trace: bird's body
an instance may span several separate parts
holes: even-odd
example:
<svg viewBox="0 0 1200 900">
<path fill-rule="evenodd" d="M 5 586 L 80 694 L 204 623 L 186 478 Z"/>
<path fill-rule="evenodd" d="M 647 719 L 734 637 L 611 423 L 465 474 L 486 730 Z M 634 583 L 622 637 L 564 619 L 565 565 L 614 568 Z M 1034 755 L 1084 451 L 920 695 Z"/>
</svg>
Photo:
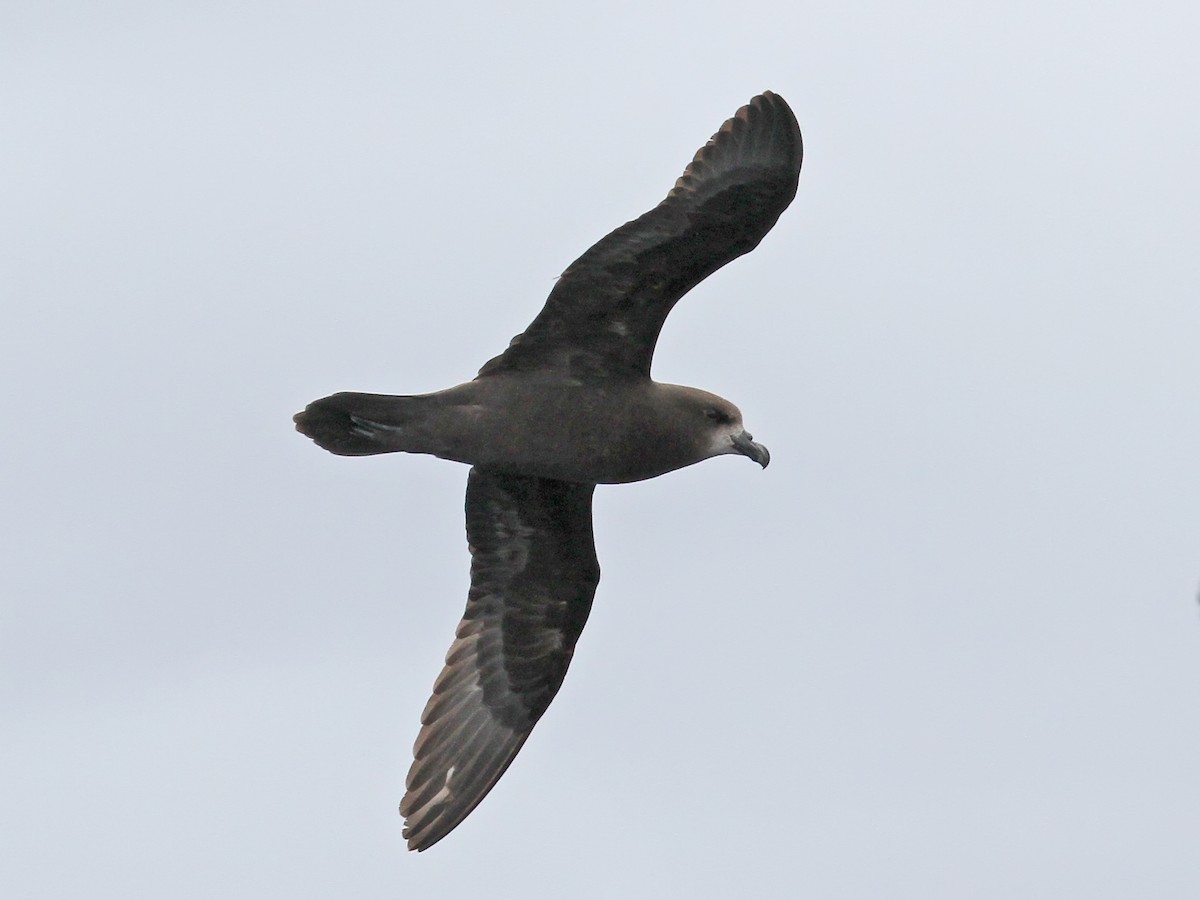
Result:
<svg viewBox="0 0 1200 900">
<path fill-rule="evenodd" d="M 295 417 L 297 429 L 334 454 L 352 456 L 394 452 L 424 453 L 471 465 L 465 508 L 472 567 L 467 608 L 424 714 L 401 807 L 410 849 L 428 849 L 462 821 L 502 775 L 557 692 L 590 609 L 600 574 L 592 539 L 591 498 L 596 484 L 640 481 L 723 454 L 740 453 L 766 467 L 770 454 L 743 429 L 741 412 L 729 401 L 698 389 L 654 382 L 649 368 L 660 329 L 673 304 L 704 277 L 757 245 L 795 195 L 803 148 L 796 120 L 782 98 L 766 92 L 738 111 L 697 155 L 662 204 L 600 240 L 564 272 L 536 320 L 471 381 L 433 394 L 402 396 L 342 392 L 314 402 Z"/>
<path fill-rule="evenodd" d="M 635 378 L 584 384 L 551 372 L 491 375 L 484 384 L 474 381 L 431 394 L 404 397 L 346 393 L 315 402 L 306 413 L 307 432 L 325 448 L 341 455 L 360 455 L 399 451 L 429 454 L 495 471 L 582 483 L 625 483 L 647 479 L 719 454 L 740 452 L 731 439 L 741 431 L 737 409 L 720 397 L 696 389 Z M 698 428 L 712 423 L 726 426 L 714 433 Z"/>
</svg>

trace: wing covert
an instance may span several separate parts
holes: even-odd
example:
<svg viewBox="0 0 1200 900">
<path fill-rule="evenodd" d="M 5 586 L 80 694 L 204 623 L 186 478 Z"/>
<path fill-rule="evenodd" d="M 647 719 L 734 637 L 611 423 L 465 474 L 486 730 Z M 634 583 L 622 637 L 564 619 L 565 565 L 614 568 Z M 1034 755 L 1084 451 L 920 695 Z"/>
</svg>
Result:
<svg viewBox="0 0 1200 900">
<path fill-rule="evenodd" d="M 794 115 L 782 97 L 767 91 L 737 111 L 696 155 L 664 200 L 657 207 L 605 236 L 565 270 L 538 316 L 504 353 L 484 365 L 481 376 L 509 370 L 560 369 L 579 379 L 629 375 L 648 377 L 657 337 L 671 308 L 692 287 L 724 265 L 757 246 L 795 196 L 803 155 L 802 138 Z"/>
<path fill-rule="evenodd" d="M 507 768 L 560 687 L 591 606 L 599 575 L 592 533 L 591 499 L 595 486 L 496 473 L 472 467 L 466 493 L 466 527 L 472 557 L 471 584 L 465 613 L 425 709 L 401 806 L 409 849 L 426 850 L 456 827 L 487 794 Z"/>
</svg>

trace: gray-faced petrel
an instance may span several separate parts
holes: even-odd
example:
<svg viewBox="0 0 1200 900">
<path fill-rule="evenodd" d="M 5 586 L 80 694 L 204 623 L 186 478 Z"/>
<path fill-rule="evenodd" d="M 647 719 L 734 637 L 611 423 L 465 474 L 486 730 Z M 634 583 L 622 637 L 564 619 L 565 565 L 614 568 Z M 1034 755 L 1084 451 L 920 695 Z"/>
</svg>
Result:
<svg viewBox="0 0 1200 900">
<path fill-rule="evenodd" d="M 729 401 L 695 388 L 658 383 L 649 378 L 653 351 L 666 315 L 684 294 L 714 271 L 756 247 L 796 194 L 802 159 L 802 139 L 794 114 L 782 98 L 766 91 L 736 112 L 697 154 L 661 204 L 600 240 L 564 271 L 535 320 L 469 382 L 433 394 L 402 396 L 342 392 L 314 402 L 294 418 L 298 430 L 332 453 L 351 456 L 396 452 L 425 453 L 471 465 L 466 492 L 466 529 L 472 561 L 467 607 L 425 710 L 401 807 L 409 849 L 426 850 L 460 824 L 502 776 L 560 687 L 590 609 L 600 575 L 593 540 L 591 498 L 596 484 L 642 481 L 722 454 L 741 453 L 766 468 L 770 454 L 743 428 L 741 412 Z"/>
</svg>

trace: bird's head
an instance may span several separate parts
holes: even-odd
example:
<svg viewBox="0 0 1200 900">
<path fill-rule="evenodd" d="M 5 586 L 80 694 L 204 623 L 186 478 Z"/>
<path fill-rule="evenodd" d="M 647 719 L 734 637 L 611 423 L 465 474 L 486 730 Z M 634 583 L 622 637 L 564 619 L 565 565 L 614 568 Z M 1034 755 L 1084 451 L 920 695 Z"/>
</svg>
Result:
<svg viewBox="0 0 1200 900">
<path fill-rule="evenodd" d="M 752 435 L 745 429 L 741 412 L 734 404 L 716 395 L 698 389 L 669 385 L 676 404 L 677 413 L 695 444 L 699 459 L 728 454 L 741 454 L 766 467 L 770 460 L 770 453 L 764 445 L 754 441 Z"/>
</svg>

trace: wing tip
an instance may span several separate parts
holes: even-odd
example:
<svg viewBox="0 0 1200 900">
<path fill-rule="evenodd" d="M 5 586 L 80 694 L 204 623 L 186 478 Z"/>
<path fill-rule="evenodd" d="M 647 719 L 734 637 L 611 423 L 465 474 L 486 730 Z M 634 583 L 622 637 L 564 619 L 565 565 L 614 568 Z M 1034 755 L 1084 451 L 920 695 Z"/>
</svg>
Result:
<svg viewBox="0 0 1200 900">
<path fill-rule="evenodd" d="M 499 742 L 487 739 L 464 759 L 455 758 L 455 763 L 447 767 L 436 765 L 431 770 L 424 767 L 425 759 L 415 759 L 409 773 L 407 789 L 398 809 L 406 821 L 401 835 L 407 843 L 407 849 L 421 852 L 433 846 L 459 827 L 489 794 L 514 761 L 529 735 L 527 731 L 510 734 L 507 739 Z M 454 777 L 461 769 L 461 780 Z M 421 774 L 414 782 L 414 772 Z"/>
<path fill-rule="evenodd" d="M 753 97 L 722 124 L 705 145 L 699 149 L 669 194 L 668 198 L 682 191 L 694 190 L 705 178 L 724 170 L 751 168 L 774 170 L 781 174 L 785 173 L 797 185 L 803 160 L 803 141 L 798 122 L 792 109 L 783 97 L 768 89 Z"/>
</svg>

